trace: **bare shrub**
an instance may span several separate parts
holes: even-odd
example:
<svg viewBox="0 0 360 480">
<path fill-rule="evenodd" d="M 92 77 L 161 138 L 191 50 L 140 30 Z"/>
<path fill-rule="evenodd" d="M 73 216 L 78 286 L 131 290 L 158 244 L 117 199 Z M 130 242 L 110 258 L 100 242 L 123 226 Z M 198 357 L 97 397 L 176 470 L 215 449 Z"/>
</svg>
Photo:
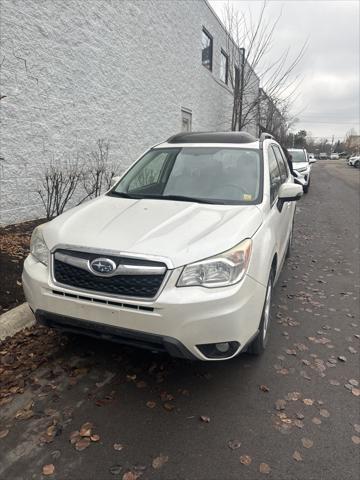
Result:
<svg viewBox="0 0 360 480">
<path fill-rule="evenodd" d="M 98 139 L 95 148 L 88 154 L 83 172 L 82 181 L 86 196 L 81 200 L 83 201 L 90 198 L 94 198 L 110 188 L 111 184 L 111 179 L 119 172 L 119 166 L 116 166 L 109 161 L 109 154 L 110 146 L 109 142 L 104 139 Z"/>
<path fill-rule="evenodd" d="M 50 164 L 46 167 L 41 174 L 40 181 L 40 186 L 37 192 L 40 197 L 46 213 L 46 218 L 49 219 L 62 213 L 73 197 L 82 179 L 83 173 L 83 168 L 81 163 L 78 158 L 71 160 L 58 162 L 53 159 Z"/>
</svg>

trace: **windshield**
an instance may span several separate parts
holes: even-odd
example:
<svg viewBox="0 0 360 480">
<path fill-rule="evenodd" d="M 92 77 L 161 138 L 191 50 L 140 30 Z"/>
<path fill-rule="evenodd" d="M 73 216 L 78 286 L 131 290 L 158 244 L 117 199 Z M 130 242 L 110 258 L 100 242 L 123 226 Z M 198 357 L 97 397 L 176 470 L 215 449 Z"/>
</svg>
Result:
<svg viewBox="0 0 360 480">
<path fill-rule="evenodd" d="M 147 198 L 168 199 L 220 204 L 238 204 L 257 203 L 260 191 L 260 160 L 259 151 L 255 149 L 187 147 L 181 148 L 153 149 L 145 154 L 129 171 L 109 194 L 133 198 Z"/>
<path fill-rule="evenodd" d="M 290 155 L 291 154 L 293 163 L 306 162 L 308 161 L 304 150 L 289 150 Z"/>
</svg>

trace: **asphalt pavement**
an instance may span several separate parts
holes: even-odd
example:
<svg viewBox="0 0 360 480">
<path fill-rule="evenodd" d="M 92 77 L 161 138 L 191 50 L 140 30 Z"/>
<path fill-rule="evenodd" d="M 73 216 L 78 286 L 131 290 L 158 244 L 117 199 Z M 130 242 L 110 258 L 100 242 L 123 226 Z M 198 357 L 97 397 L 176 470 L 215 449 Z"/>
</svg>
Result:
<svg viewBox="0 0 360 480">
<path fill-rule="evenodd" d="M 286 264 L 276 287 L 272 311 L 271 339 L 265 354 L 257 359 L 245 354 L 231 361 L 218 363 L 188 362 L 87 338 L 42 337 L 35 332 L 25 337 L 21 334 L 0 347 L 0 374 L 16 362 L 16 353 L 30 349 L 31 366 L 21 387 L 9 402 L 0 406 L 0 479 L 9 480 L 53 478 L 59 480 L 155 479 L 178 480 L 254 480 L 264 478 L 276 480 L 358 480 L 360 472 L 359 365 L 360 336 L 359 317 L 359 172 L 341 161 L 319 161 L 314 165 L 309 193 L 298 202 L 292 256 Z M 91 424 L 83 427 L 81 440 L 78 433 L 69 436 L 87 422 Z"/>
</svg>

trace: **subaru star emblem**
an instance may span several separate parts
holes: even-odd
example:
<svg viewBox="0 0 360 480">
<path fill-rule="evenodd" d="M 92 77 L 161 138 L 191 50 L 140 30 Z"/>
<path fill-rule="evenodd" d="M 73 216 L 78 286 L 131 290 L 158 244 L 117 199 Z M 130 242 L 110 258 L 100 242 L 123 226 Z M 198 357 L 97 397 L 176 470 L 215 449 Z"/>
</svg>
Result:
<svg viewBox="0 0 360 480">
<path fill-rule="evenodd" d="M 96 258 L 90 262 L 90 268 L 95 274 L 106 275 L 110 274 L 116 269 L 116 265 L 114 261 L 110 259 L 106 258 Z"/>
</svg>

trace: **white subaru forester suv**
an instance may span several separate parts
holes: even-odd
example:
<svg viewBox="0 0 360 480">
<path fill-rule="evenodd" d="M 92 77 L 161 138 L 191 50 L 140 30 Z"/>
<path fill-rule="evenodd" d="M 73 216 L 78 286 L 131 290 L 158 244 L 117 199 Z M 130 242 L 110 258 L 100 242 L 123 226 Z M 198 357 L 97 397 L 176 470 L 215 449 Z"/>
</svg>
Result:
<svg viewBox="0 0 360 480">
<path fill-rule="evenodd" d="M 176 357 L 204 360 L 222 360 L 232 358 L 242 351 L 258 354 L 264 350 L 268 340 L 272 291 L 291 245 L 295 201 L 302 196 L 302 187 L 294 183 L 281 147 L 270 135 L 263 134 L 260 140 L 241 132 L 223 133 L 187 133 L 179 134 L 150 149 L 125 172 L 108 192 L 97 198 L 70 210 L 48 223 L 36 228 L 32 235 L 31 252 L 24 264 L 23 283 L 26 298 L 37 319 L 41 324 L 71 332 L 82 333 L 156 351 L 165 351 Z"/>
</svg>

